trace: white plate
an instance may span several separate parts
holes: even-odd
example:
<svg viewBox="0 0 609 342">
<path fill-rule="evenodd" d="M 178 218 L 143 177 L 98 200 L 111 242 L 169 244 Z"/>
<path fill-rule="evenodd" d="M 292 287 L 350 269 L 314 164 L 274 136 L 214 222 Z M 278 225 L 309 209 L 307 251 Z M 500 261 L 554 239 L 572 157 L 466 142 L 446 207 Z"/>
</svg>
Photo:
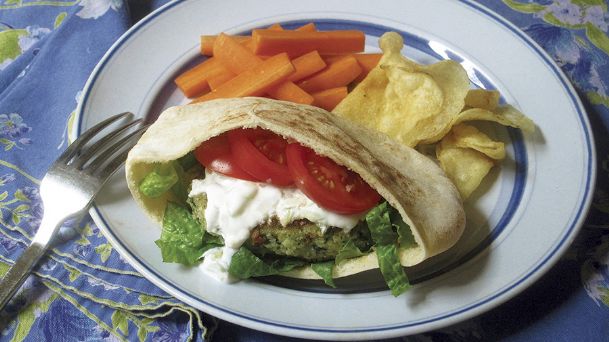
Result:
<svg viewBox="0 0 609 342">
<path fill-rule="evenodd" d="M 468 223 L 466 234 L 456 248 L 407 272 L 418 284 L 404 296 L 395 299 L 383 286 L 377 272 L 367 272 L 341 282 L 341 289 L 332 291 L 312 281 L 288 281 L 276 278 L 265 281 L 246 281 L 232 285 L 220 284 L 208 278 L 197 269 L 162 263 L 159 251 L 154 244 L 160 233 L 132 200 L 121 174 L 116 176 L 100 195 L 91 213 L 111 243 L 133 266 L 154 283 L 184 302 L 225 320 L 272 333 L 311 338 L 352 340 L 389 337 L 422 332 L 452 324 L 481 313 L 509 299 L 539 278 L 558 258 L 574 238 L 589 206 L 594 182 L 595 159 L 590 128 L 583 108 L 569 82 L 548 56 L 525 34 L 493 12 L 473 2 L 448 0 L 424 1 L 349 1 L 312 0 L 299 2 L 202 0 L 172 2 L 142 20 L 121 38 L 106 54 L 89 79 L 78 111 L 77 134 L 109 115 L 127 110 L 152 119 L 164 108 L 185 101 L 171 81 L 176 74 L 203 58 L 197 54 L 199 34 L 237 33 L 278 22 L 290 28 L 313 20 L 320 29 L 357 28 L 367 32 L 367 50 L 376 50 L 377 37 L 387 30 L 401 31 L 406 39 L 405 54 L 426 63 L 445 58 L 455 59 L 465 66 L 474 85 L 501 90 L 505 101 L 518 107 L 538 124 L 538 134 L 525 137 L 517 130 L 487 125 L 491 133 L 507 142 L 508 159 L 486 179 L 482 188 L 467 205 Z"/>
</svg>

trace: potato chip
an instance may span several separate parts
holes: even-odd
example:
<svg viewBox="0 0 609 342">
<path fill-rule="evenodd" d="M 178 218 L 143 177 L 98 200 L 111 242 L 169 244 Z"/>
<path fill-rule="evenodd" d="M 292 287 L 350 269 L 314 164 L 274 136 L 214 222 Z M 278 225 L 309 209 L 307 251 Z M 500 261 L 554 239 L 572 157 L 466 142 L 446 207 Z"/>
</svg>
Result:
<svg viewBox="0 0 609 342">
<path fill-rule="evenodd" d="M 526 132 L 531 133 L 535 131 L 535 123 L 511 105 L 497 107 L 494 111 L 491 111 L 479 108 L 474 108 L 468 109 L 460 113 L 453 124 L 457 124 L 462 122 L 478 120 L 485 121 L 491 121 L 499 123 L 505 126 L 510 126 L 515 128 L 519 128 Z"/>
<path fill-rule="evenodd" d="M 494 161 L 482 153 L 471 148 L 465 148 L 459 147 L 454 135 L 451 132 L 442 139 L 440 143 L 436 145 L 436 155 L 442 168 L 457 188 L 464 200 L 468 198 L 480 184 L 483 179 L 494 165 Z"/>
<path fill-rule="evenodd" d="M 505 146 L 503 142 L 494 141 L 485 134 L 473 126 L 465 124 L 458 124 L 453 127 L 452 130 L 456 147 L 465 148 L 470 148 L 482 153 L 491 158 L 497 160 L 504 159 L 506 154 L 505 150 Z"/>
<path fill-rule="evenodd" d="M 531 133 L 535 131 L 535 123 L 511 105 L 506 105 L 504 106 L 499 106 L 492 111 L 480 108 L 471 108 L 463 111 L 453 118 L 453 122 L 435 136 L 422 141 L 419 143 L 426 144 L 432 144 L 437 142 L 448 133 L 453 126 L 463 122 L 472 121 L 492 121 L 503 125 L 521 129 L 526 132 Z"/>
<path fill-rule="evenodd" d="M 411 147 L 427 145 L 438 143 L 435 148 L 436 155 L 442 167 L 465 199 L 476 189 L 497 160 L 505 158 L 505 147 L 503 142 L 494 141 L 475 127 L 463 123 L 470 121 L 490 121 L 531 132 L 535 131 L 535 124 L 515 108 L 509 105 L 499 106 L 500 94 L 497 90 L 469 89 L 470 84 L 467 74 L 460 64 L 448 60 L 429 65 L 421 65 L 402 56 L 403 38 L 395 32 L 384 33 L 379 42 L 384 55 L 378 64 L 333 111 L 360 124 L 385 133 L 391 137 Z"/>
<path fill-rule="evenodd" d="M 465 71 L 459 63 L 448 60 L 429 65 L 420 65 L 402 56 L 403 38 L 393 31 L 383 34 L 379 42 L 383 55 L 378 65 L 370 73 L 332 112 L 371 128 L 385 133 L 391 137 L 411 147 L 415 146 L 421 141 L 441 135 L 436 141 L 449 131 L 455 118 L 464 106 L 464 100 L 469 88 L 469 80 Z"/>
<path fill-rule="evenodd" d="M 492 111 L 498 106 L 500 97 L 500 93 L 496 90 L 474 89 L 470 89 L 467 94 L 465 98 L 465 107 L 479 108 L 486 109 Z"/>
</svg>

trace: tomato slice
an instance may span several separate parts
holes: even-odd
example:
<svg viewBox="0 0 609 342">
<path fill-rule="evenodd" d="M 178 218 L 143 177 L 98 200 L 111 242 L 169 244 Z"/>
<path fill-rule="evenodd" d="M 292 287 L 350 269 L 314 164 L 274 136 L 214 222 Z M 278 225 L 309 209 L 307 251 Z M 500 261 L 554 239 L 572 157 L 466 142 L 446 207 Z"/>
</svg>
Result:
<svg viewBox="0 0 609 342">
<path fill-rule="evenodd" d="M 254 129 L 238 129 L 228 132 L 228 138 L 232 153 L 238 166 L 258 180 L 282 187 L 293 185 L 293 180 L 286 163 L 285 149 L 288 144 L 284 138 L 269 131 L 258 128 Z"/>
<path fill-rule="evenodd" d="M 195 158 L 205 167 L 216 172 L 232 177 L 250 181 L 259 181 L 254 177 L 252 176 L 237 165 L 231 151 L 226 133 L 212 138 L 202 143 L 195 151 Z"/>
<path fill-rule="evenodd" d="M 371 208 L 378 203 L 381 198 L 379 194 L 361 179 L 359 175 L 336 163 L 328 158 L 317 155 L 313 150 L 296 143 L 291 143 L 286 148 L 287 164 L 297 187 L 314 202 L 326 209 L 341 214 L 353 214 L 363 212 Z"/>
</svg>

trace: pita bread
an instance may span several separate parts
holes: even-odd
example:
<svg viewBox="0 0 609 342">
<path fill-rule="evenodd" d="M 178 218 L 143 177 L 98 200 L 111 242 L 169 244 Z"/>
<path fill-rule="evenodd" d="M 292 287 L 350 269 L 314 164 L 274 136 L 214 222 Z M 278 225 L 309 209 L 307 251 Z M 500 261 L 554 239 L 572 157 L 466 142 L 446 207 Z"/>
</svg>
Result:
<svg viewBox="0 0 609 342">
<path fill-rule="evenodd" d="M 155 222 L 161 224 L 169 194 L 156 198 L 148 198 L 139 192 L 138 185 L 157 163 L 175 160 L 193 150 L 205 141 L 232 129 L 260 127 L 274 132 L 286 138 L 291 138 L 357 173 L 400 213 L 403 219 L 410 227 L 418 246 L 400 250 L 400 261 L 405 266 L 412 266 L 453 246 L 462 234 L 465 224 L 465 214 L 458 191 L 440 168 L 434 162 L 415 150 L 392 140 L 385 135 L 356 125 L 320 108 L 261 98 L 242 98 L 238 99 L 224 99 L 170 108 L 163 112 L 130 152 L 126 164 L 126 175 L 129 187 L 136 201 Z M 365 256 L 346 260 L 335 267 L 334 276 L 341 277 L 378 267 L 376 256 L 373 252 Z M 309 266 L 287 272 L 287 276 L 310 279 L 320 278 Z"/>
</svg>

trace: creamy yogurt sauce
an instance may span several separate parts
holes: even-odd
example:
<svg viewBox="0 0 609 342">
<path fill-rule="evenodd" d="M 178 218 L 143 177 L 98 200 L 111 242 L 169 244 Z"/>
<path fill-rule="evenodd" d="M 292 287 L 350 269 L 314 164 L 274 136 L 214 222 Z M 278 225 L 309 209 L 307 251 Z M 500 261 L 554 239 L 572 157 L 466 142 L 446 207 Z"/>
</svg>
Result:
<svg viewBox="0 0 609 342">
<path fill-rule="evenodd" d="M 205 253 L 202 267 L 206 273 L 221 281 L 226 282 L 230 281 L 227 271 L 230 260 L 235 251 L 249 238 L 251 230 L 260 224 L 269 220 L 273 217 L 277 217 L 280 223 L 285 226 L 295 220 L 306 219 L 318 225 L 324 233 L 330 226 L 340 228 L 347 232 L 351 230 L 365 214 L 343 215 L 326 210 L 320 207 L 296 188 L 279 188 L 269 184 L 252 182 L 229 177 L 206 169 L 206 176 L 203 180 L 193 179 L 190 197 L 196 196 L 204 193 L 207 197 L 207 206 L 205 210 L 206 228 L 208 232 L 223 236 L 225 247 L 215 248 Z"/>
<path fill-rule="evenodd" d="M 199 267 L 205 274 L 221 282 L 228 283 L 233 283 L 238 281 L 238 279 L 229 274 L 228 271 L 232 257 L 237 250 L 226 246 L 220 247 L 211 248 L 202 255 L 203 261 Z"/>
<path fill-rule="evenodd" d="M 337 227 L 349 232 L 366 213 L 361 213 L 353 215 L 342 215 L 323 209 L 312 201 L 297 188 L 279 188 L 269 184 L 247 181 L 225 176 L 219 173 L 206 170 L 206 177 L 201 180 L 196 179 L 192 181 L 191 197 L 205 193 L 207 197 L 207 206 L 205 210 L 206 228 L 208 232 L 222 236 L 227 247 L 237 249 L 249 238 L 250 232 L 253 228 L 275 216 L 283 226 L 300 219 L 306 219 L 318 225 L 324 232 L 329 227 Z"/>
</svg>

